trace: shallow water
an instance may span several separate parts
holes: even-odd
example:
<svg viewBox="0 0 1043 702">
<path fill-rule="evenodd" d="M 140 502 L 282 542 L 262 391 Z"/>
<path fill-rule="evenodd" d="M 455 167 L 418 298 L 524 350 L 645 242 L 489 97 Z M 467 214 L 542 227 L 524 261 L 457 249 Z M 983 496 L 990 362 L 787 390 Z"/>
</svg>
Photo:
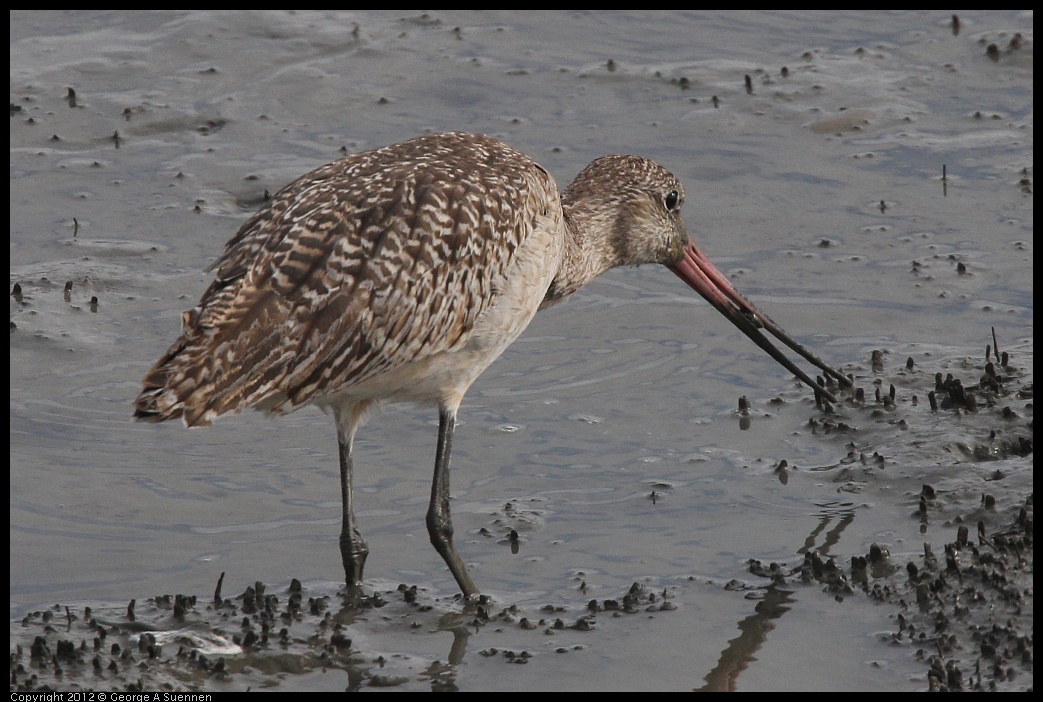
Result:
<svg viewBox="0 0 1043 702">
<path fill-rule="evenodd" d="M 676 608 L 650 616 L 600 617 L 595 631 L 554 634 L 486 626 L 470 637 L 451 674 L 459 689 L 690 689 L 729 680 L 734 689 L 927 689 L 926 668 L 908 649 L 881 643 L 897 611 L 855 595 L 840 603 L 816 586 L 795 585 L 784 614 L 760 621 L 753 592 L 724 589 L 729 580 L 760 586 L 746 559 L 797 563 L 811 547 L 846 560 L 881 542 L 897 557 L 952 538 L 953 522 L 921 525 L 914 512 L 922 482 L 958 495 L 997 494 L 996 524 L 1010 520 L 1032 490 L 1031 456 L 975 461 L 991 430 L 1031 436 L 1031 400 L 1009 399 L 1022 421 L 1004 425 L 992 414 L 931 413 L 925 399 L 938 370 L 976 381 L 993 335 L 1032 382 L 1032 13 L 963 14 L 958 35 L 944 13 L 362 13 L 11 13 L 11 280 L 23 293 L 11 302 L 11 617 L 57 603 L 100 607 L 167 593 L 209 594 L 222 571 L 230 594 L 260 579 L 280 593 L 296 576 L 311 593 L 333 594 L 339 574 L 336 443 L 331 420 L 313 407 L 276 420 L 248 413 L 202 431 L 134 424 L 129 417 L 142 375 L 178 334 L 180 312 L 194 304 L 210 279 L 204 270 L 263 197 L 313 167 L 351 152 L 446 128 L 495 134 L 538 159 L 563 185 L 596 155 L 629 151 L 657 159 L 686 182 L 685 222 L 711 259 L 789 332 L 872 389 L 897 384 L 896 412 L 875 417 L 868 407 L 839 409 L 852 431 L 819 431 L 807 423 L 825 419 L 805 390 L 664 269 L 614 270 L 563 305 L 544 312 L 470 390 L 454 442 L 453 508 L 457 545 L 478 585 L 501 607 L 565 606 L 572 621 L 590 599 L 618 598 L 636 581 L 669 595 Z M 428 543 L 424 522 L 438 418 L 430 409 L 394 405 L 373 416 L 357 438 L 360 520 L 371 549 L 366 578 L 377 590 L 415 583 L 443 614 L 456 611 L 453 579 Z M 414 630 L 368 614 L 349 628 L 362 655 L 395 661 L 401 689 L 429 689 L 428 665 L 449 659 L 454 638 L 428 620 Z M 278 679 L 280 688 L 343 689 L 345 679 L 312 674 Z M 534 654 L 524 666 L 479 651 L 514 646 Z M 848 452 L 885 457 L 884 469 L 852 469 Z M 783 484 L 775 468 L 783 458 L 794 467 Z M 754 410 L 744 419 L 735 408 L 744 394 Z M 505 537 L 512 527 L 521 537 L 517 555 Z M 870 367 L 874 349 L 884 350 L 882 371 Z M 985 485 L 997 467 L 1010 479 Z M 1031 687 L 1031 668 L 1012 684 Z"/>
</svg>

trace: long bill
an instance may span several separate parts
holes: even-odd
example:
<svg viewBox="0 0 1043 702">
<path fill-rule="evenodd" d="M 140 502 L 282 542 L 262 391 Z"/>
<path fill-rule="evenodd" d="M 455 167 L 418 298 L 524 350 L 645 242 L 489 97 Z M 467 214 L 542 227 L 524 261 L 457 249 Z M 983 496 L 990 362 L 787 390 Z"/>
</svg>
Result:
<svg viewBox="0 0 1043 702">
<path fill-rule="evenodd" d="M 790 361 L 760 330 L 764 329 L 844 386 L 852 384 L 849 379 L 832 368 L 810 351 L 800 344 L 741 294 L 715 266 L 706 258 L 693 242 L 689 241 L 679 262 L 667 266 L 768 354 L 822 396 L 836 404 L 836 399 L 832 394 Z"/>
</svg>

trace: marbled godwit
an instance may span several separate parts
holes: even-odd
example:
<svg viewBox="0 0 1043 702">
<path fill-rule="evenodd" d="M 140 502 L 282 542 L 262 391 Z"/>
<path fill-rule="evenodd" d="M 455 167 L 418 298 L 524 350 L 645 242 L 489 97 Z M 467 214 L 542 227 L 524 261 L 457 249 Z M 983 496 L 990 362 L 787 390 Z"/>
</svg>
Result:
<svg viewBox="0 0 1043 702">
<path fill-rule="evenodd" d="M 690 240 L 680 214 L 685 192 L 679 180 L 655 162 L 632 156 L 607 156 L 591 162 L 559 196 L 554 179 L 535 161 L 491 137 L 443 132 L 350 156 L 306 174 L 274 195 L 235 235 L 213 267 L 217 276 L 196 307 L 184 313 L 182 335 L 144 378 L 134 417 L 155 422 L 181 417 L 187 426 L 206 426 L 222 414 L 254 408 L 280 414 L 310 403 L 332 411 L 338 434 L 342 496 L 341 553 L 349 590 L 359 591 L 368 550 L 354 516 L 352 442 L 363 415 L 377 401 L 413 401 L 438 405 L 439 431 L 427 525 L 430 537 L 468 599 L 479 594 L 453 544 L 449 500 L 450 452 L 457 410 L 468 387 L 528 325 L 537 310 L 561 301 L 613 266 L 659 263 L 669 267 L 774 358 L 823 396 L 833 397 L 785 357 L 760 331 L 764 328 L 843 384 L 848 381 L 788 336 L 740 294 Z"/>
</svg>

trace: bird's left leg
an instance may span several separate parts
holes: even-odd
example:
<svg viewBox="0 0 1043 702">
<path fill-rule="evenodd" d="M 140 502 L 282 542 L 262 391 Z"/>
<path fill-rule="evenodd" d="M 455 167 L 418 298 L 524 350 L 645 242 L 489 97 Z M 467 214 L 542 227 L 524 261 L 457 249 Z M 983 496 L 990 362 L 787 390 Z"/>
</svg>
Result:
<svg viewBox="0 0 1043 702">
<path fill-rule="evenodd" d="M 454 547 L 452 539 L 453 533 L 449 502 L 450 497 L 449 478 L 450 458 L 452 439 L 456 421 L 456 407 L 443 404 L 439 409 L 439 435 L 431 497 L 427 518 L 427 526 L 432 544 L 443 558 L 457 581 L 465 598 L 473 601 L 480 593 L 468 573 L 464 564 Z"/>
</svg>

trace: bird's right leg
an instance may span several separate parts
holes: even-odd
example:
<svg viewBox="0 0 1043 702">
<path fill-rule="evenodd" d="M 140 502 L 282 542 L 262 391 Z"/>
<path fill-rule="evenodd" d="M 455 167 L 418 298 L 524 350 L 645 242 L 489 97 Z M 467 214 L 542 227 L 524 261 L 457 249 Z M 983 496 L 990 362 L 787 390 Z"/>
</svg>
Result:
<svg viewBox="0 0 1043 702">
<path fill-rule="evenodd" d="M 339 542 L 345 574 L 346 583 L 349 593 L 361 594 L 363 570 L 369 550 L 359 531 L 354 511 L 353 470 L 352 448 L 354 435 L 360 421 L 364 409 L 356 405 L 344 408 L 334 406 L 334 415 L 337 425 L 339 450 L 342 510 L 342 524 Z"/>
</svg>

